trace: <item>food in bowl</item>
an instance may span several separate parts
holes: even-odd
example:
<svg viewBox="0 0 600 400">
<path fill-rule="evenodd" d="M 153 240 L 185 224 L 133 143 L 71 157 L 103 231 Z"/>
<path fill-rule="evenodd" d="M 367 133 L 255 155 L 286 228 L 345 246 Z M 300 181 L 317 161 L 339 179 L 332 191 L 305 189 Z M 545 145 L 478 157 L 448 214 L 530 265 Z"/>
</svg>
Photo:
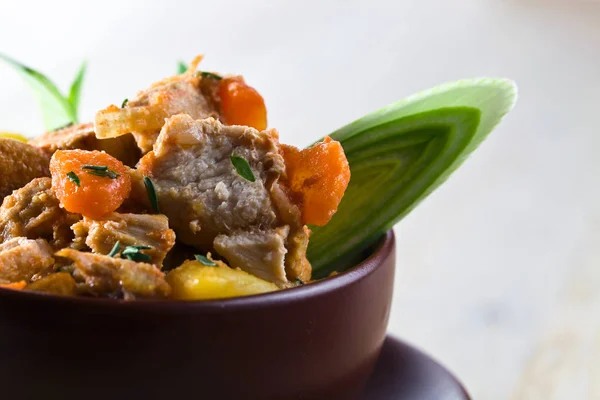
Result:
<svg viewBox="0 0 600 400">
<path fill-rule="evenodd" d="M 25 143 L 9 137 L 0 138 L 0 196 L 5 198 L 0 207 L 0 287 L 72 296 L 89 296 L 128 300 L 152 298 L 197 300 L 241 296 L 275 291 L 309 283 L 312 267 L 306 256 L 310 230 L 307 225 L 325 226 L 336 211 L 350 180 L 350 169 L 341 144 L 329 138 L 302 150 L 280 143 L 277 130 L 267 128 L 267 112 L 262 96 L 241 77 L 196 71 L 202 57 L 197 57 L 185 72 L 159 81 L 118 106 L 112 105 L 96 113 L 94 123 L 74 124 L 46 133 Z"/>
</svg>

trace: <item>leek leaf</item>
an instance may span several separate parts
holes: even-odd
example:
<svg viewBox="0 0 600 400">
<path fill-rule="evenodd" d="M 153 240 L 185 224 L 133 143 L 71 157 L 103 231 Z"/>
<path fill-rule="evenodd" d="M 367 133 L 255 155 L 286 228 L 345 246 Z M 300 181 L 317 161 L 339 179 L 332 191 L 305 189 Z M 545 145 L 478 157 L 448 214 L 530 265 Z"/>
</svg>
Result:
<svg viewBox="0 0 600 400">
<path fill-rule="evenodd" d="M 334 271 L 342 271 L 359 260 L 366 250 L 445 180 L 487 136 L 515 104 L 517 91 L 515 84 L 511 80 L 485 78 L 464 80 L 445 84 L 414 95 L 376 111 L 333 132 L 330 136 L 342 144 L 350 165 L 351 175 L 349 186 L 336 214 L 326 227 L 311 227 L 313 233 L 309 242 L 308 257 L 313 267 L 313 278 L 322 278 Z"/>
</svg>

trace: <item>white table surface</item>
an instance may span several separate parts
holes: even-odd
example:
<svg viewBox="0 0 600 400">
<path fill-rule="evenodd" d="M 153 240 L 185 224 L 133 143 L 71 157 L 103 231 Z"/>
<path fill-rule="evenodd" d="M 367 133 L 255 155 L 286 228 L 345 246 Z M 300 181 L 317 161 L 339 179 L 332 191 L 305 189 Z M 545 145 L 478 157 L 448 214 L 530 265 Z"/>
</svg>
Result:
<svg viewBox="0 0 600 400">
<path fill-rule="evenodd" d="M 266 97 L 271 125 L 279 129 L 284 142 L 303 145 L 364 114 L 409 94 L 444 81 L 477 76 L 507 76 L 519 82 L 521 99 L 514 111 L 465 165 L 443 186 L 397 226 L 399 254 L 394 304 L 389 331 L 419 346 L 448 366 L 463 380 L 476 399 L 600 399 L 600 186 L 599 129 L 600 101 L 600 3 L 582 1 L 502 1 L 498 0 L 446 1 L 188 1 L 106 1 L 101 3 L 0 0 L 0 50 L 41 70 L 66 87 L 81 59 L 88 59 L 89 69 L 81 111 L 83 119 L 91 119 L 95 110 L 130 96 L 156 79 L 173 73 L 176 61 L 206 53 L 203 68 L 240 73 Z M 36 134 L 41 131 L 41 119 L 30 94 L 13 71 L 0 64 L 0 128 Z"/>
</svg>

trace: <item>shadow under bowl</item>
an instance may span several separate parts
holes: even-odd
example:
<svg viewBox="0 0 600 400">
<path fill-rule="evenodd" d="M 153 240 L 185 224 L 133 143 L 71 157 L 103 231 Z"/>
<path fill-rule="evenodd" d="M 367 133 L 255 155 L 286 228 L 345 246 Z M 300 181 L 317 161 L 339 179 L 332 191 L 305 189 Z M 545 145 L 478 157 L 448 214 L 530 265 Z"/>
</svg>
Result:
<svg viewBox="0 0 600 400">
<path fill-rule="evenodd" d="M 14 400 L 39 398 L 82 399 L 305 399 L 352 399 L 359 395 L 372 371 L 385 337 L 392 297 L 395 263 L 395 237 L 390 230 L 373 249 L 365 260 L 346 272 L 304 286 L 268 294 L 221 300 L 188 302 L 176 301 L 136 301 L 130 302 L 102 299 L 63 297 L 0 289 L 0 385 L 3 398 Z"/>
</svg>

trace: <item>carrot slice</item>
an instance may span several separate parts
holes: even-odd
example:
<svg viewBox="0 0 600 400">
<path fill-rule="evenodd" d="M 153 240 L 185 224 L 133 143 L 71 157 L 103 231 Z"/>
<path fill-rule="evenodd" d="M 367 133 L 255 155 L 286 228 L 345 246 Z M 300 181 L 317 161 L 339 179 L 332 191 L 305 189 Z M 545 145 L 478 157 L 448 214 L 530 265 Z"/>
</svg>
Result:
<svg viewBox="0 0 600 400">
<path fill-rule="evenodd" d="M 242 77 L 228 77 L 221 79 L 219 87 L 219 94 L 221 101 L 222 112 L 225 122 L 229 125 L 243 125 L 252 127 L 258 130 L 263 130 L 267 128 L 267 112 L 263 97 L 253 88 L 245 83 Z"/>
<path fill-rule="evenodd" d="M 286 165 L 287 185 L 292 193 L 292 198 L 301 210 L 303 223 L 322 226 L 328 223 L 336 211 L 350 180 L 350 168 L 343 149 L 340 143 L 326 136 L 324 141 L 304 150 L 300 150 L 294 147 L 285 145 L 281 146 Z"/>
<path fill-rule="evenodd" d="M 27 285 L 26 281 L 21 281 L 17 282 L 3 284 L 0 284 L 0 287 L 9 289 L 18 290 L 23 290 Z"/>
<path fill-rule="evenodd" d="M 73 213 L 78 213 L 93 219 L 97 219 L 116 210 L 129 195 L 131 188 L 131 179 L 128 173 L 128 168 L 119 161 L 106 153 L 97 151 L 68 150 L 55 152 L 50 162 L 53 190 L 64 208 Z"/>
</svg>

